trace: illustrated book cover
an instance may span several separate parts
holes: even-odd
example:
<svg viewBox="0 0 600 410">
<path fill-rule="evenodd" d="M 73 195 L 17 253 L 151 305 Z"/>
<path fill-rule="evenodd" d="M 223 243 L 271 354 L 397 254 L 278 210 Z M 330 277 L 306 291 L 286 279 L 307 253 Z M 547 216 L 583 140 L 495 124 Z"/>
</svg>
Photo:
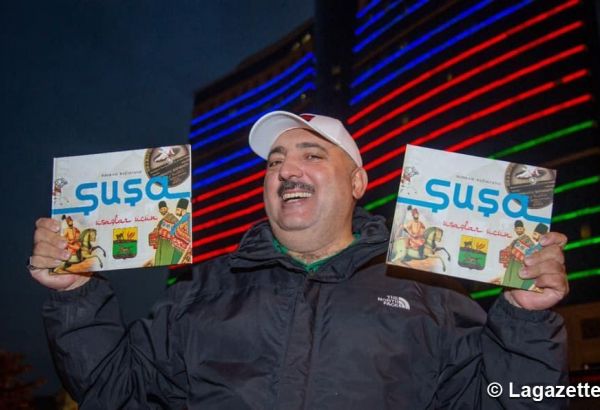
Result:
<svg viewBox="0 0 600 410">
<path fill-rule="evenodd" d="M 67 260 L 55 269 L 54 273 L 70 273 L 192 263 L 191 174 L 190 145 L 171 146 L 87 155 L 54 158 L 52 197 L 52 217 L 61 223 L 61 234 L 67 242 L 67 248 L 71 254 Z"/>
<path fill-rule="evenodd" d="M 408 145 L 406 151 L 397 199 L 386 263 L 519 289 L 538 290 L 531 280 L 524 280 L 519 275 L 525 257 L 541 248 L 539 239 L 550 227 L 556 171 L 545 168 L 496 160 Z"/>
</svg>

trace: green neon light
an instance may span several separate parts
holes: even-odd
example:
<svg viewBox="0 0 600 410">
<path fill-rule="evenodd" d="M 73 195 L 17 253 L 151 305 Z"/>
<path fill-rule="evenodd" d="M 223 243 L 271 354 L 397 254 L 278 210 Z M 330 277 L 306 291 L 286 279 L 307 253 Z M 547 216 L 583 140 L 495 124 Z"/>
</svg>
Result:
<svg viewBox="0 0 600 410">
<path fill-rule="evenodd" d="M 380 207 L 386 204 L 387 203 L 395 200 L 397 196 L 397 194 L 393 194 L 389 195 L 371 202 L 365 205 L 364 208 L 365 209 L 369 211 L 376 208 Z"/>
<path fill-rule="evenodd" d="M 600 267 L 591 269 L 575 272 L 568 274 L 567 277 L 569 281 L 573 281 L 600 275 Z M 496 296 L 502 292 L 503 288 L 499 287 L 495 287 L 490 289 L 474 292 L 470 295 L 472 299 L 480 299 L 488 297 Z"/>
<path fill-rule="evenodd" d="M 167 285 L 170 286 L 177 282 L 177 277 L 174 276 L 167 279 Z"/>
<path fill-rule="evenodd" d="M 594 268 L 596 269 L 592 269 L 576 272 L 571 273 L 567 275 L 567 276 L 570 281 L 577 280 L 594 276 L 599 275 L 600 275 L 600 268 Z"/>
<path fill-rule="evenodd" d="M 586 246 L 592 246 L 590 245 L 600 244 L 600 236 L 596 236 L 598 237 L 593 237 L 570 243 L 569 243 L 564 247 L 564 251 L 575 249 Z"/>
<path fill-rule="evenodd" d="M 600 205 L 593 207 L 585 208 L 570 212 L 557 215 L 552 218 L 552 223 L 555 223 L 573 219 L 587 215 L 595 214 L 600 212 Z"/>
<path fill-rule="evenodd" d="M 519 144 L 498 152 L 489 156 L 489 158 L 495 159 L 526 150 L 538 145 L 546 143 L 551 141 L 595 126 L 595 121 L 589 120 L 548 134 L 529 140 L 523 143 Z"/>
<path fill-rule="evenodd" d="M 593 176 L 590 177 L 574 181 L 555 187 L 554 191 L 555 195 L 569 190 L 578 188 L 592 184 L 600 182 L 600 176 Z"/>
</svg>

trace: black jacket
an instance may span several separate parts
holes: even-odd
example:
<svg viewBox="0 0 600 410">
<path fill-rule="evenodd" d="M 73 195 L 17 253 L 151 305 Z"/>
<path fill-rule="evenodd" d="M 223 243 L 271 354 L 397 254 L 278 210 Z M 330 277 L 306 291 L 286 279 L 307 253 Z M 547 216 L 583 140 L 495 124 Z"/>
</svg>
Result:
<svg viewBox="0 0 600 410">
<path fill-rule="evenodd" d="M 193 267 L 193 279 L 172 285 L 165 300 L 155 305 L 151 317 L 134 323 L 128 330 L 123 326 L 116 298 L 105 280 L 95 278 L 75 291 L 54 293 L 44 308 L 44 317 L 53 354 L 64 384 L 84 409 L 155 408 L 226 409 L 331 409 L 512 408 L 539 403 L 508 398 L 509 381 L 516 386 L 566 384 L 566 358 L 565 333 L 561 318 L 550 311 L 532 312 L 513 307 L 500 296 L 487 315 L 475 302 L 455 292 L 389 276 L 381 258 L 387 250 L 388 233 L 381 219 L 358 209 L 353 224 L 360 239 L 312 273 L 274 248 L 272 233 L 266 222 L 249 230 L 236 253 Z M 506 391 L 498 400 L 487 397 L 486 386 L 493 381 L 500 382 Z M 542 403 L 560 408 L 563 401 Z"/>
</svg>

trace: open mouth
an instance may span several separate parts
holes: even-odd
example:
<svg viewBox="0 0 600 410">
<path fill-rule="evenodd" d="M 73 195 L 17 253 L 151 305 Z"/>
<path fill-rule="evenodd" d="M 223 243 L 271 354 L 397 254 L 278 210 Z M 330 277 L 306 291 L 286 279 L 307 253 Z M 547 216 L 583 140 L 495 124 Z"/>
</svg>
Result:
<svg viewBox="0 0 600 410">
<path fill-rule="evenodd" d="M 286 192 L 281 196 L 284 202 L 286 202 L 294 200 L 302 199 L 311 197 L 313 194 L 310 192 Z"/>
<path fill-rule="evenodd" d="M 297 181 L 291 181 L 287 180 L 282 182 L 282 183 L 278 190 L 279 195 L 285 203 L 292 201 L 302 200 L 308 198 L 312 197 L 315 191 L 314 187 L 312 185 Z"/>
</svg>

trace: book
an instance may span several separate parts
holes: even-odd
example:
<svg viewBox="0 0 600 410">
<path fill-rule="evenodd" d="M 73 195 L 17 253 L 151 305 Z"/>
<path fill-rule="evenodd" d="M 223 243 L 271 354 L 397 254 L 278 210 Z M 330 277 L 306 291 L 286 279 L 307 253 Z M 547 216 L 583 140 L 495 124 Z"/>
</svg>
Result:
<svg viewBox="0 0 600 410">
<path fill-rule="evenodd" d="M 386 263 L 487 283 L 491 283 L 508 287 L 538 291 L 531 280 L 524 280 L 519 275 L 525 257 L 541 248 L 539 239 L 550 227 L 556 171 L 546 168 L 443 151 L 417 146 L 407 145 L 397 199 Z"/>
<path fill-rule="evenodd" d="M 191 171 L 190 145 L 175 145 L 162 147 L 56 158 L 54 160 L 51 216 L 61 224 L 60 234 L 67 240 L 67 248 L 71 254 L 67 261 L 54 269 L 54 273 L 71 273 L 192 263 Z"/>
</svg>

